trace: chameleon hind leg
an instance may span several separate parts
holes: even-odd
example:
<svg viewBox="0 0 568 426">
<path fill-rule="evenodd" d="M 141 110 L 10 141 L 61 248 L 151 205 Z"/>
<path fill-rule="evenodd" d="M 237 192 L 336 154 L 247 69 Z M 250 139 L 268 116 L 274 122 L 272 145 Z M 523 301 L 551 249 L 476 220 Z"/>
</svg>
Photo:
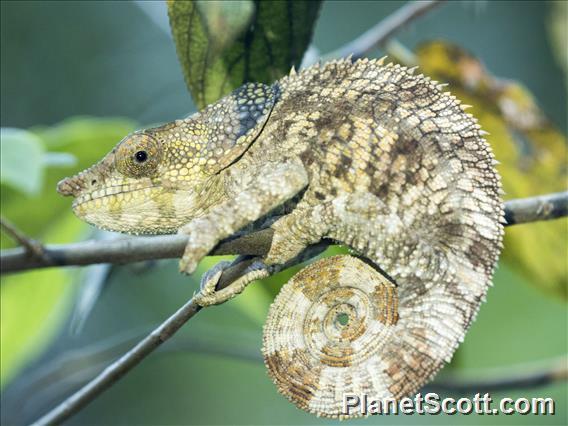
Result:
<svg viewBox="0 0 568 426">
<path fill-rule="evenodd" d="M 222 303 L 242 292 L 249 284 L 258 279 L 265 278 L 278 271 L 285 268 L 291 263 L 298 263 L 320 253 L 313 250 L 305 251 L 308 246 L 312 248 L 326 236 L 333 234 L 343 236 L 339 241 L 352 246 L 357 243 L 350 237 L 351 233 L 344 231 L 345 226 L 360 225 L 363 229 L 370 224 L 369 220 L 378 219 L 385 214 L 383 206 L 376 197 L 365 194 L 351 194 L 340 197 L 334 203 L 322 201 L 315 204 L 308 190 L 305 197 L 292 212 L 279 218 L 269 228 L 239 238 L 225 245 L 224 253 L 255 254 L 254 260 L 248 260 L 249 264 L 244 264 L 245 258 L 238 259 L 234 262 L 223 262 L 217 265 L 202 278 L 201 291 L 196 297 L 199 304 L 203 306 Z M 226 287 L 219 282 L 223 272 L 234 268 L 241 261 L 242 272 L 233 277 L 233 282 Z M 254 251 L 262 246 L 262 251 Z M 362 232 L 356 232 L 352 235 L 358 235 Z"/>
<path fill-rule="evenodd" d="M 267 228 L 242 235 L 220 244 L 215 250 L 215 255 L 240 255 L 232 261 L 221 261 L 211 268 L 202 276 L 199 293 L 195 295 L 196 302 L 201 306 L 207 306 L 222 303 L 229 300 L 242 292 L 253 281 L 271 276 L 269 268 L 261 261 L 260 257 L 266 254 L 270 247 L 273 235 L 272 229 Z"/>
</svg>

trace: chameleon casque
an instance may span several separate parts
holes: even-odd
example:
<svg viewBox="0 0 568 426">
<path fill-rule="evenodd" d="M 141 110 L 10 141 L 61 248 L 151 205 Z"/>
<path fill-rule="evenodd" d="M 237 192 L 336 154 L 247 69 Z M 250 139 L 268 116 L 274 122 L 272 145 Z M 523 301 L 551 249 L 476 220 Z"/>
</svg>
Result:
<svg viewBox="0 0 568 426">
<path fill-rule="evenodd" d="M 204 275 L 196 301 L 203 306 L 222 303 L 242 291 L 249 282 L 267 276 L 300 255 L 309 246 L 326 239 L 351 248 L 352 254 L 319 259 L 296 274 L 282 289 L 271 308 L 264 329 L 263 355 L 270 375 L 281 393 L 302 409 L 322 416 L 346 418 L 362 415 L 343 411 L 344 393 L 365 394 L 374 399 L 405 397 L 416 392 L 451 358 L 486 295 L 502 245 L 503 215 L 500 179 L 494 167 L 496 163 L 477 122 L 454 97 L 442 91 L 440 85 L 406 67 L 365 59 L 354 62 L 347 58 L 292 73 L 271 85 L 249 83 L 190 117 L 128 135 L 96 165 L 58 184 L 59 193 L 75 196 L 73 208 L 78 217 L 100 228 L 134 234 L 182 233 L 190 236 L 179 269 L 192 274 L 200 260 L 224 239 L 236 235 L 232 243 L 234 254 L 257 255 L 241 275 L 222 291 L 214 288 L 227 265 L 223 262 Z M 267 248 L 261 256 L 249 249 L 262 239 Z"/>
</svg>

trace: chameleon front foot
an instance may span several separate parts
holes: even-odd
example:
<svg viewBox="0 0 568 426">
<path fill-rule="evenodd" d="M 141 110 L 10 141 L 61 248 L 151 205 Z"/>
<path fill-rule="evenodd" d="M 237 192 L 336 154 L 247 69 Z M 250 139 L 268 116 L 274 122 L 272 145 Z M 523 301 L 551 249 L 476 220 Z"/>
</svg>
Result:
<svg viewBox="0 0 568 426">
<path fill-rule="evenodd" d="M 197 219 L 181 228 L 177 233 L 189 236 L 188 242 L 185 248 L 184 253 L 179 263 L 180 272 L 184 273 L 189 275 L 195 271 L 200 261 L 214 248 L 218 241 L 216 228 L 208 221 L 201 219 Z"/>
<path fill-rule="evenodd" d="M 242 292 L 251 283 L 256 280 L 270 276 L 270 269 L 260 259 L 252 259 L 238 258 L 233 262 L 222 261 L 204 274 L 200 284 L 200 291 L 193 297 L 197 304 L 204 307 L 208 306 L 221 304 L 231 299 Z M 224 285 L 220 281 L 224 273 L 228 276 L 239 274 L 230 283 L 222 288 L 218 289 L 218 285 Z"/>
</svg>

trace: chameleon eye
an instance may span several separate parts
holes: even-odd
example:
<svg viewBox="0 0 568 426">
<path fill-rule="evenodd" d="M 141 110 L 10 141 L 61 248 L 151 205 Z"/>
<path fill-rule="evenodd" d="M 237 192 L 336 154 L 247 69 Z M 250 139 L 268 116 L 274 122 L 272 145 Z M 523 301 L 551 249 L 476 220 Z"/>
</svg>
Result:
<svg viewBox="0 0 568 426">
<path fill-rule="evenodd" d="M 155 174 L 161 158 L 161 146 L 160 142 L 148 134 L 142 133 L 135 133 L 125 138 L 119 145 L 116 152 L 115 163 L 118 171 L 127 176 L 136 178 L 141 177 L 150 177 Z"/>
<path fill-rule="evenodd" d="M 136 152 L 135 156 L 135 160 L 140 163 L 142 163 L 146 161 L 148 159 L 148 155 L 146 151 L 141 150 L 141 151 Z"/>
</svg>

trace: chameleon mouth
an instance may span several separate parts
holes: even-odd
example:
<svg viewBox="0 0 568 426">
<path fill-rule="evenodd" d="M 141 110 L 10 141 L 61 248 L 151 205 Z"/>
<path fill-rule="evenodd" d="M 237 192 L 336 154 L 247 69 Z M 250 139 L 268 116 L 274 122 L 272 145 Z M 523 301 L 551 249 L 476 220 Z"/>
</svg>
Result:
<svg viewBox="0 0 568 426">
<path fill-rule="evenodd" d="M 161 187 L 149 184 L 149 185 L 134 186 L 128 185 L 106 187 L 85 195 L 80 195 L 73 203 L 73 212 L 79 218 L 92 225 L 104 230 L 138 235 L 171 234 L 177 232 L 180 226 L 186 223 L 185 216 L 177 216 L 176 205 L 172 203 L 173 193 Z"/>
<path fill-rule="evenodd" d="M 151 183 L 147 185 L 138 185 L 134 187 L 131 185 L 122 185 L 108 186 L 98 190 L 92 192 L 86 193 L 82 193 L 73 201 L 72 208 L 75 209 L 88 202 L 103 199 L 109 197 L 120 195 L 125 195 L 130 194 L 134 192 L 141 191 L 154 187 Z"/>
</svg>

